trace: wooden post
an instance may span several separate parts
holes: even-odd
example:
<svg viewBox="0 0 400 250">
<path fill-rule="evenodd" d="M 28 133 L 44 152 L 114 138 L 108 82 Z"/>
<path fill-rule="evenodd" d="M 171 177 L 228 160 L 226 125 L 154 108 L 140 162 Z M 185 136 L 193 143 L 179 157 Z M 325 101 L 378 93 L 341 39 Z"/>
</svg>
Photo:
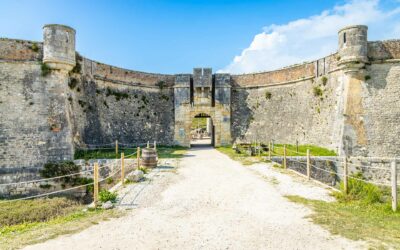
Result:
<svg viewBox="0 0 400 250">
<path fill-rule="evenodd" d="M 307 149 L 307 176 L 309 181 L 311 178 L 311 171 L 310 156 L 310 151 L 311 150 Z"/>
<path fill-rule="evenodd" d="M 296 153 L 299 153 L 299 149 L 298 140 L 296 140 Z"/>
<path fill-rule="evenodd" d="M 116 158 L 118 158 L 118 140 L 115 141 L 115 146 Z"/>
<path fill-rule="evenodd" d="M 137 147 L 137 169 L 139 169 L 140 165 L 140 147 Z"/>
<path fill-rule="evenodd" d="M 269 160 L 273 159 L 271 158 L 272 150 L 272 144 L 273 143 L 269 142 Z"/>
<path fill-rule="evenodd" d="M 98 166 L 98 162 L 94 163 L 94 170 L 93 174 L 94 186 L 93 193 L 94 197 L 92 198 L 96 208 L 98 201 L 99 185 L 99 178 L 98 171 L 99 167 Z"/>
<path fill-rule="evenodd" d="M 121 182 L 123 186 L 124 184 L 125 175 L 125 171 L 124 156 L 124 152 L 122 152 L 121 155 Z"/>
<path fill-rule="evenodd" d="M 347 156 L 345 156 L 343 164 L 344 167 L 343 172 L 343 185 L 344 193 L 347 194 L 348 192 L 348 162 L 347 164 L 348 159 Z"/>
<path fill-rule="evenodd" d="M 150 148 L 150 145 L 148 140 L 147 144 L 147 148 Z"/>
<path fill-rule="evenodd" d="M 156 151 L 157 148 L 156 141 L 154 141 L 154 148 Z"/>
<path fill-rule="evenodd" d="M 258 156 L 261 157 L 261 143 L 259 140 L 258 147 Z"/>
<path fill-rule="evenodd" d="M 396 160 L 394 159 L 391 163 L 391 175 L 392 193 L 392 209 L 395 213 L 397 210 L 397 175 Z"/>
<path fill-rule="evenodd" d="M 286 145 L 284 145 L 284 153 L 283 151 L 284 155 L 283 164 L 284 169 L 288 168 L 287 167 L 286 152 Z"/>
</svg>

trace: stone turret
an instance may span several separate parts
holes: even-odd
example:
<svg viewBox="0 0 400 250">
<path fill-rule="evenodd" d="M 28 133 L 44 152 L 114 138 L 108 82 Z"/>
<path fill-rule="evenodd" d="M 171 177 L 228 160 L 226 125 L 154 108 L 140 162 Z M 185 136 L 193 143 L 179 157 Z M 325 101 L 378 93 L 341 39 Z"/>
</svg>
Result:
<svg viewBox="0 0 400 250">
<path fill-rule="evenodd" d="M 52 69 L 68 71 L 72 70 L 76 63 L 75 56 L 75 30 L 67 26 L 55 24 L 52 24 L 43 26 L 43 38 L 44 42 L 43 49 L 43 63 L 45 63 Z"/>
<path fill-rule="evenodd" d="M 368 62 L 368 55 L 367 57 L 368 50 L 368 46 L 367 33 L 368 27 L 363 25 L 353 25 L 355 26 L 350 26 L 343 28 L 338 32 L 339 51 L 339 58 L 340 56 L 339 64 L 346 65 L 360 64 L 362 67 L 364 63 Z"/>
</svg>

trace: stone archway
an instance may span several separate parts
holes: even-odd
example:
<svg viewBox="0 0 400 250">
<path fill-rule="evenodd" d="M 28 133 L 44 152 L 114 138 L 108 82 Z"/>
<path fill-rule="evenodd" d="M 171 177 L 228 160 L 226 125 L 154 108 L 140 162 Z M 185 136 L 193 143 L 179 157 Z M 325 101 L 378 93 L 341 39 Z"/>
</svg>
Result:
<svg viewBox="0 0 400 250">
<path fill-rule="evenodd" d="M 191 147 L 194 146 L 214 146 L 215 144 L 215 139 L 214 141 L 215 135 L 215 127 L 213 123 L 213 120 L 211 116 L 205 113 L 199 113 L 192 118 L 192 122 L 190 134 L 191 138 L 191 142 L 190 143 Z"/>
<path fill-rule="evenodd" d="M 174 95 L 175 124 L 174 125 L 174 144 L 190 147 L 191 137 L 191 127 L 193 118 L 199 114 L 205 114 L 211 118 L 213 122 L 214 132 L 214 146 L 229 145 L 231 142 L 231 122 L 230 95 L 231 97 L 230 76 L 227 74 L 219 74 L 211 75 L 211 69 L 194 69 L 194 74 L 180 74 L 175 76 Z"/>
</svg>

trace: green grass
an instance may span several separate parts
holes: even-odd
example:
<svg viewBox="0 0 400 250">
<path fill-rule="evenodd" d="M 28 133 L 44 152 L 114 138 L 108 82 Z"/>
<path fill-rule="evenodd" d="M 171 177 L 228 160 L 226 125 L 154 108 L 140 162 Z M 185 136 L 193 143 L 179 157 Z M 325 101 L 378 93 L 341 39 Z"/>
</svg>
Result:
<svg viewBox="0 0 400 250">
<path fill-rule="evenodd" d="M 81 209 L 80 211 L 76 211 L 67 215 L 41 222 L 29 222 L 11 226 L 5 226 L 0 228 L 0 249 L 19 249 L 24 246 L 38 243 L 55 238 L 60 235 L 76 233 L 92 225 L 97 224 L 101 221 L 107 220 L 111 218 L 116 218 L 122 215 L 122 212 L 115 210 L 103 210 L 99 209 L 86 211 L 86 212 Z"/>
<path fill-rule="evenodd" d="M 0 227 L 6 226 L 17 225 L 15 224 L 45 221 L 63 215 L 67 214 L 76 210 L 80 205 L 75 201 L 65 198 L 53 198 L 51 199 L 44 199 L 24 200 L 9 202 L 5 202 L 0 204 Z"/>
<path fill-rule="evenodd" d="M 126 159 L 132 158 L 136 158 L 137 154 L 131 155 L 132 153 L 136 152 L 136 148 L 132 149 L 128 148 L 123 149 L 119 149 L 117 156 L 115 150 L 116 149 L 109 149 L 87 150 L 83 150 L 81 149 L 76 151 L 74 157 L 76 159 L 83 159 L 87 160 L 92 159 L 111 159 L 120 158 L 123 151 Z M 168 158 L 182 158 L 185 153 L 187 148 L 178 146 L 158 146 L 157 149 L 158 159 Z"/>
<path fill-rule="evenodd" d="M 300 203 L 313 208 L 315 212 L 310 217 L 314 222 L 323 226 L 334 234 L 339 234 L 353 240 L 363 240 L 369 242 L 372 248 L 383 249 L 389 248 L 396 249 L 400 249 L 400 211 L 392 212 L 390 193 L 388 189 L 375 186 L 375 185 L 358 180 L 349 178 L 348 183 L 348 194 L 343 193 L 343 182 L 340 186 L 341 192 L 335 192 L 333 195 L 337 198 L 337 202 L 327 202 L 314 200 L 310 200 L 297 196 L 287 196 L 289 200 Z M 356 174 L 355 177 L 363 180 L 362 174 Z"/>
<path fill-rule="evenodd" d="M 286 144 L 285 143 L 287 150 L 287 156 L 305 156 L 307 153 L 307 149 L 310 149 L 310 154 L 313 156 L 337 156 L 337 154 L 335 151 L 325 148 L 313 145 L 299 145 L 298 150 L 298 154 L 296 150 L 296 145 Z M 282 155 L 283 157 L 284 151 L 284 145 L 282 144 L 275 144 L 273 153 L 275 154 Z M 268 153 L 269 152 L 264 153 L 267 155 Z"/>
<path fill-rule="evenodd" d="M 292 201 L 303 204 L 310 207 L 314 210 L 313 214 L 309 216 L 314 222 L 321 225 L 332 233 L 341 235 L 352 240 L 364 240 L 369 242 L 373 248 L 382 249 L 390 248 L 395 249 L 400 249 L 400 212 L 395 213 L 391 211 L 391 206 L 387 203 L 375 203 L 369 204 L 361 200 L 356 200 L 345 202 L 327 202 L 314 200 L 310 200 L 297 196 L 288 196 L 287 198 Z"/>
<path fill-rule="evenodd" d="M 79 149 L 75 151 L 74 159 L 83 159 L 87 160 L 92 159 L 111 159 L 120 158 L 121 156 L 122 151 L 126 157 L 124 158 L 137 158 L 136 154 L 132 155 L 135 151 L 136 153 L 136 148 L 131 148 L 119 149 L 118 151 L 118 155 L 116 154 L 115 149 L 116 148 L 113 148 L 109 149 L 93 149 L 87 150 Z"/>
<path fill-rule="evenodd" d="M 266 162 L 263 158 L 256 156 L 250 156 L 247 154 L 242 152 L 240 153 L 236 153 L 234 149 L 232 149 L 232 146 L 221 146 L 215 148 L 222 153 L 226 154 L 228 156 L 232 159 L 240 162 L 244 165 L 249 165 L 261 162 Z"/>
<path fill-rule="evenodd" d="M 183 157 L 187 150 L 187 148 L 186 147 L 178 146 L 158 146 L 157 149 L 158 158 L 160 159 L 171 158 L 178 158 L 178 159 Z"/>
<path fill-rule="evenodd" d="M 0 204 L 0 249 L 17 249 L 30 244 L 33 244 L 57 237 L 59 235 L 77 232 L 106 219 L 120 216 L 122 213 L 116 210 L 96 210 L 82 211 L 86 207 L 74 201 L 63 198 L 53 198 L 51 199 L 43 199 L 27 200 L 8 202 Z"/>
<path fill-rule="evenodd" d="M 331 150 L 313 145 L 299 145 L 299 150 L 297 154 L 296 149 L 296 145 L 286 144 L 287 151 L 287 156 L 306 156 L 307 149 L 310 149 L 310 154 L 314 156 L 336 156 L 337 154 L 332 150 Z M 264 160 L 257 156 L 250 156 L 241 149 L 241 153 L 236 153 L 232 146 L 222 146 L 215 148 L 219 151 L 227 155 L 232 159 L 240 162 L 245 165 L 250 165 L 254 163 L 261 162 Z M 273 153 L 272 151 L 272 156 L 277 156 L 275 155 L 283 156 L 284 152 L 283 144 L 275 144 Z M 262 151 L 260 156 L 268 156 L 270 152 L 266 151 Z"/>
</svg>

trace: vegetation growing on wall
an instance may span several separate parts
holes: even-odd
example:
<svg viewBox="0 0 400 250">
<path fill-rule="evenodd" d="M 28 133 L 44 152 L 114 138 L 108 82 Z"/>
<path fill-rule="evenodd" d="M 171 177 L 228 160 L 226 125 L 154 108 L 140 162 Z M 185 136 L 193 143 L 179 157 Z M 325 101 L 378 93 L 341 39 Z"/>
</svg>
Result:
<svg viewBox="0 0 400 250">
<path fill-rule="evenodd" d="M 78 60 L 77 62 L 76 60 L 76 65 L 74 67 L 71 71 L 73 73 L 81 73 L 81 65 Z"/>
<path fill-rule="evenodd" d="M 30 47 L 31 50 L 35 52 L 38 52 L 39 50 L 39 48 L 36 42 L 32 43 L 32 45 Z"/>
<path fill-rule="evenodd" d="M 314 88 L 313 86 L 313 90 L 314 96 L 319 97 L 323 95 L 323 91 L 319 86 L 315 86 Z"/>
<path fill-rule="evenodd" d="M 272 95 L 272 93 L 268 91 L 265 92 L 265 97 L 267 100 L 271 99 Z"/>
<path fill-rule="evenodd" d="M 163 94 L 162 96 L 161 94 L 161 99 L 166 100 L 164 101 L 169 101 L 169 97 L 168 96 Z"/>
<path fill-rule="evenodd" d="M 325 76 L 324 75 L 321 79 L 323 85 L 325 86 L 327 84 L 328 78 Z"/>
<path fill-rule="evenodd" d="M 45 63 L 41 63 L 41 75 L 43 76 L 47 76 L 51 71 L 50 67 Z"/>
<path fill-rule="evenodd" d="M 53 163 L 48 163 L 44 165 L 43 169 L 40 170 L 40 173 L 41 177 L 46 178 L 50 178 L 60 176 L 69 175 L 80 172 L 81 170 L 80 166 L 76 165 L 74 162 L 70 161 L 63 161 L 65 162 Z M 92 179 L 83 177 L 81 177 L 78 175 L 71 175 L 73 176 L 68 176 L 56 179 L 54 179 L 54 181 L 63 183 L 62 184 L 62 186 L 69 185 L 75 186 L 78 185 L 82 185 L 87 184 L 92 182 Z M 91 189 L 89 185 L 87 191 L 90 191 Z"/>
<path fill-rule="evenodd" d="M 158 80 L 157 85 L 160 89 L 161 91 L 166 85 L 167 84 L 163 81 L 159 81 Z"/>
<path fill-rule="evenodd" d="M 75 78 L 70 78 L 70 80 L 68 84 L 68 85 L 70 89 L 74 89 L 77 85 L 78 84 L 78 80 Z"/>
<path fill-rule="evenodd" d="M 83 108 L 85 107 L 87 103 L 85 101 L 79 100 L 78 101 L 79 105 Z"/>
<path fill-rule="evenodd" d="M 110 89 L 112 88 L 107 87 L 106 91 L 106 95 L 107 97 L 111 95 L 113 95 L 116 99 L 118 101 L 122 99 L 130 98 L 128 97 L 130 96 L 126 93 L 121 92 L 114 90 Z"/>
</svg>

